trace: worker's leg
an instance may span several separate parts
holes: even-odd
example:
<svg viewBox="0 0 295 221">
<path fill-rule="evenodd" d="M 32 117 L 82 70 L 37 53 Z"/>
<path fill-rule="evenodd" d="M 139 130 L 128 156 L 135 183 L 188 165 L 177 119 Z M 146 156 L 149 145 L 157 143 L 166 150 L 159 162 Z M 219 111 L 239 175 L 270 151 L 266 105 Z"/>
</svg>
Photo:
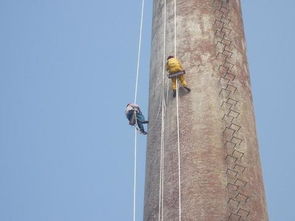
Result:
<svg viewBox="0 0 295 221">
<path fill-rule="evenodd" d="M 175 78 L 171 78 L 172 84 L 172 89 L 175 90 L 176 90 L 176 76 Z"/>
<path fill-rule="evenodd" d="M 141 112 L 137 112 L 136 117 L 137 115 L 137 121 L 144 122 L 145 120 L 144 116 Z"/>
<path fill-rule="evenodd" d="M 145 119 L 142 113 L 141 112 L 137 112 L 136 117 L 137 115 L 137 123 L 139 130 L 140 128 L 141 133 L 146 134 L 143 124 L 144 121 L 145 123 Z"/>
<path fill-rule="evenodd" d="M 145 130 L 143 125 L 141 121 L 137 121 L 137 124 L 139 129 L 142 134 L 146 135 L 147 133 Z"/>
<path fill-rule="evenodd" d="M 178 78 L 182 86 L 185 87 L 187 86 L 187 83 L 184 77 L 184 75 L 180 75 L 179 77 L 178 75 Z"/>
<path fill-rule="evenodd" d="M 185 79 L 184 75 L 180 75 L 178 78 L 183 87 L 189 92 L 191 91 L 191 89 L 187 87 L 187 83 Z"/>
<path fill-rule="evenodd" d="M 150 123 L 146 120 L 145 119 L 145 118 L 143 114 L 141 113 L 143 112 L 139 112 L 138 114 L 137 112 L 137 120 L 141 122 L 143 124 L 145 124 Z"/>
<path fill-rule="evenodd" d="M 171 79 L 172 83 L 173 95 L 174 98 L 176 95 L 176 82 L 177 78 L 176 77 Z"/>
</svg>

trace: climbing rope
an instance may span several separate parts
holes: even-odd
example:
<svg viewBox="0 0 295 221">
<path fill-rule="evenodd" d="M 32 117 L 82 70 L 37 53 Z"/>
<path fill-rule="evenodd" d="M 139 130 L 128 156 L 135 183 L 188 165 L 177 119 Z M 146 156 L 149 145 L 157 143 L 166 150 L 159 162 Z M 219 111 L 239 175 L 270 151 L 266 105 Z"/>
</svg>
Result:
<svg viewBox="0 0 295 221">
<path fill-rule="evenodd" d="M 162 87 L 163 89 L 162 94 L 161 105 L 162 109 L 161 124 L 160 159 L 159 193 L 159 208 L 158 221 L 163 221 L 164 219 L 164 179 L 165 165 L 164 167 L 165 161 L 165 132 L 165 114 L 166 110 L 165 97 L 165 74 L 166 52 L 166 39 L 167 9 L 167 2 L 168 1 L 164 0 L 164 11 L 163 16 L 164 14 L 163 43 L 163 54 Z M 179 97 L 178 82 L 176 79 L 176 112 L 177 134 L 177 143 L 178 165 L 178 183 L 179 215 L 179 221 L 181 221 L 182 217 L 181 192 L 181 163 L 180 165 L 181 160 L 180 143 L 179 108 Z M 174 0 L 174 55 L 176 58 L 177 52 L 177 0 Z M 166 96 L 168 95 L 166 92 Z"/>
<path fill-rule="evenodd" d="M 136 182 L 137 176 L 136 178 L 137 172 L 137 131 L 135 127 L 134 134 L 134 169 L 133 174 L 134 172 L 133 187 L 133 221 L 137 220 L 136 219 Z"/>
<path fill-rule="evenodd" d="M 164 0 L 164 14 L 163 12 L 164 17 L 163 38 L 163 51 L 162 72 L 162 82 L 161 109 L 162 107 L 161 116 L 161 128 L 160 159 L 160 169 L 159 190 L 159 210 L 158 219 L 159 221 L 163 221 L 164 209 L 164 164 L 165 160 L 164 156 L 165 150 L 164 151 L 165 145 L 164 135 L 165 129 L 165 114 L 166 110 L 165 99 L 165 82 L 166 78 L 165 74 L 166 54 L 166 26 L 167 14 L 166 16 L 167 10 L 167 4 L 166 0 Z"/>
<path fill-rule="evenodd" d="M 137 62 L 136 75 L 135 86 L 134 99 L 134 103 L 135 105 L 137 101 L 138 87 L 139 73 L 140 67 L 141 49 L 142 41 L 142 31 L 143 27 L 144 9 L 145 4 L 144 0 L 142 0 L 141 7 L 141 16 L 140 23 L 139 38 L 138 45 Z M 137 220 L 136 219 L 136 198 L 137 172 L 137 131 L 135 126 L 134 133 L 134 168 L 133 175 L 134 173 L 133 182 L 133 221 Z"/>
<path fill-rule="evenodd" d="M 142 0 L 141 15 L 140 25 L 139 36 L 138 46 L 137 61 L 136 75 L 135 88 L 134 102 L 136 105 L 138 91 L 138 87 L 139 73 L 140 65 L 141 53 L 142 37 L 143 21 L 144 16 L 144 12 L 145 0 Z"/>
<path fill-rule="evenodd" d="M 179 210 L 179 221 L 181 221 L 182 210 L 181 201 L 181 167 L 180 162 L 181 164 L 180 139 L 179 118 L 179 94 L 178 81 L 176 78 L 176 114 L 177 132 L 177 141 L 178 169 L 178 192 Z M 176 58 L 177 54 L 177 0 L 174 0 L 174 55 Z"/>
</svg>

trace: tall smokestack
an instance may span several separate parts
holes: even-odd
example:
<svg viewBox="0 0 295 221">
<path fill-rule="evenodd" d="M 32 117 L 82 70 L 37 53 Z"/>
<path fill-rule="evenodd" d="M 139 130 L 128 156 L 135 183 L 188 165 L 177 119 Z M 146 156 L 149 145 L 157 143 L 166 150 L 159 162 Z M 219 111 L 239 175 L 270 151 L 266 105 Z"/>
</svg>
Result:
<svg viewBox="0 0 295 221">
<path fill-rule="evenodd" d="M 187 94 L 180 88 L 179 93 L 179 117 L 180 171 L 178 169 L 177 122 L 176 98 L 173 97 L 169 78 L 162 80 L 163 72 L 163 58 L 174 54 L 175 8 L 174 0 L 168 0 L 165 8 L 165 0 L 154 0 L 151 64 L 149 100 L 149 129 L 147 155 L 144 220 L 149 221 L 163 220 L 172 221 L 178 221 L 181 210 L 181 221 L 240 221 L 244 220 L 259 221 L 268 220 L 256 132 L 249 73 L 246 55 L 246 47 L 240 2 L 239 0 L 176 0 L 176 38 L 177 58 L 182 62 L 187 74 L 185 76 L 192 91 Z M 160 173 L 161 145 L 164 149 L 164 164 L 161 177 Z M 162 100 L 165 102 L 164 109 L 164 129 L 161 133 L 162 117 Z M 180 173 L 180 196 L 178 185 L 179 171 Z M 160 186 L 160 177 L 164 185 Z M 181 209 L 179 205 L 179 196 L 181 200 Z M 162 98 L 163 90 L 166 95 Z"/>
</svg>

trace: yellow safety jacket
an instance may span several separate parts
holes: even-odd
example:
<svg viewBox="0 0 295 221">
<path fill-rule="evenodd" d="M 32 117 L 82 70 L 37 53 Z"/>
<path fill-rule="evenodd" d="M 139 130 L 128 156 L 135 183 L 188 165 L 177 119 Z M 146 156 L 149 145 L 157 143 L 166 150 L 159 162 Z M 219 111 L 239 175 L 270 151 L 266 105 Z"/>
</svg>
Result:
<svg viewBox="0 0 295 221">
<path fill-rule="evenodd" d="M 166 70 L 170 73 L 168 74 L 175 73 L 181 71 L 183 71 L 183 68 L 180 62 L 180 61 L 175 58 L 172 58 L 168 59 L 168 60 L 166 64 Z"/>
</svg>

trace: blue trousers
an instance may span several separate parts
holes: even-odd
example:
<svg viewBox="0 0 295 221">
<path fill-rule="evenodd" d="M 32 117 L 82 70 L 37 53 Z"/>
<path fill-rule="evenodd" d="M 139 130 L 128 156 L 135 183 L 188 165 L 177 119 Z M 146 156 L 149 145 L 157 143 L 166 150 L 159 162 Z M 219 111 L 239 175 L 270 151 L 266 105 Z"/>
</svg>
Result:
<svg viewBox="0 0 295 221">
<path fill-rule="evenodd" d="M 142 122 L 146 121 L 145 120 L 145 119 L 142 113 L 140 112 L 136 112 L 136 119 L 138 127 L 140 130 L 141 131 L 143 132 L 144 131 L 144 127 Z M 130 123 L 133 119 L 134 111 L 132 111 L 132 110 L 127 113 L 127 118 L 129 121 Z"/>
</svg>

